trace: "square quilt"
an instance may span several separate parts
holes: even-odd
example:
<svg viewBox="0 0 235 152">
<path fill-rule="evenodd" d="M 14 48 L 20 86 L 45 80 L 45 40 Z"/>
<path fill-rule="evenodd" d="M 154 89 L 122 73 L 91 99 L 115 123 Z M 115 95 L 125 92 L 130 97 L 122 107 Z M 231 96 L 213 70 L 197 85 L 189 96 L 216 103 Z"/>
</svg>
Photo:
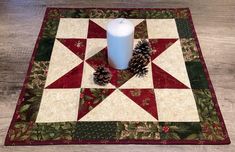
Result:
<svg viewBox="0 0 235 152">
<path fill-rule="evenodd" d="M 229 144 L 230 140 L 225 126 L 201 51 L 193 24 L 189 9 L 185 8 L 171 9 L 133 9 L 69 8 L 47 8 L 40 33 L 32 57 L 27 75 L 16 108 L 14 115 L 5 140 L 5 145 L 30 145 L 53 144 Z M 110 67 L 107 60 L 107 51 L 106 28 L 108 22 L 114 18 L 128 18 L 135 25 L 134 38 L 135 45 L 141 39 L 148 39 L 153 51 L 148 65 L 149 73 L 144 77 L 136 77 L 128 70 L 117 70 Z M 101 65 L 108 67 L 113 75 L 110 83 L 105 86 L 99 86 L 93 82 L 93 74 L 96 68 Z"/>
</svg>

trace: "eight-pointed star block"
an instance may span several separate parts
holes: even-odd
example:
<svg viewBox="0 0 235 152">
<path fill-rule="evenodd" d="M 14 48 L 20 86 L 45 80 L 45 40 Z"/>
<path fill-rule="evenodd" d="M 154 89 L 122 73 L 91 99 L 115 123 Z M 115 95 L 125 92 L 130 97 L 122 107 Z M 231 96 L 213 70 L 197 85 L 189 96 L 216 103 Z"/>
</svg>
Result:
<svg viewBox="0 0 235 152">
<path fill-rule="evenodd" d="M 116 95 L 111 93 L 110 95 L 112 98 L 107 98 L 104 102 L 97 106 L 89 112 L 79 121 L 87 121 L 95 119 L 102 121 L 102 111 L 101 113 L 96 109 L 106 109 L 109 104 L 111 106 L 114 98 L 117 103 L 119 98 L 124 100 L 120 104 L 125 104 L 124 98 L 128 104 L 132 104 L 136 113 L 140 112 L 149 117 L 149 114 L 133 101 L 123 94 L 119 92 L 119 89 L 154 89 L 155 95 L 158 114 L 158 120 L 151 117 L 146 118 L 146 122 L 151 120 L 158 121 L 185 122 L 195 122 L 199 120 L 196 104 L 192 91 L 189 86 L 189 80 L 187 74 L 182 78 L 178 71 L 173 70 L 164 64 L 182 65 L 181 71 L 186 72 L 186 68 L 184 64 L 183 56 L 179 41 L 173 42 L 169 48 L 165 47 L 162 54 L 157 57 L 153 62 L 148 65 L 150 71 L 145 78 L 138 78 L 124 73 L 117 75 L 117 71 L 113 70 L 113 76 L 115 77 L 115 81 L 122 81 L 121 86 L 110 84 L 105 87 L 101 87 L 92 83 L 92 75 L 95 69 L 95 65 L 101 63 L 105 63 L 106 57 L 102 52 L 105 52 L 104 48 L 107 46 L 106 39 L 104 36 L 105 28 L 105 24 L 109 21 L 104 19 L 82 19 L 62 18 L 60 21 L 56 37 L 60 39 L 85 39 L 87 44 L 85 50 L 84 59 L 80 59 L 74 52 L 74 46 L 67 47 L 67 43 L 62 44 L 57 39 L 52 53 L 48 76 L 49 79 L 46 81 L 51 83 L 56 81 L 55 75 L 58 75 L 58 79 L 62 77 L 65 74 L 69 73 L 72 68 L 72 67 L 66 69 L 62 66 L 56 66 L 58 60 L 65 63 L 70 63 L 68 60 L 72 59 L 75 63 L 73 67 L 80 65 L 84 67 L 79 71 L 81 78 L 81 87 L 75 88 L 69 88 L 65 89 L 61 88 L 51 89 L 44 89 L 40 107 L 36 122 L 53 122 L 76 121 L 80 102 L 80 89 L 83 88 L 110 88 L 116 89 Z M 179 39 L 175 19 L 136 19 L 130 19 L 136 27 L 137 26 L 144 21 L 147 25 L 147 35 L 149 40 L 159 41 L 157 39 Z M 123 117 L 122 115 L 114 113 L 121 110 L 120 108 L 126 106 L 115 103 L 113 105 L 117 105 L 116 111 L 114 107 L 109 107 L 114 110 L 108 110 L 109 114 L 114 116 L 104 119 L 110 121 L 128 121 L 128 119 L 138 121 L 144 121 L 142 116 L 134 117 L 132 112 L 128 112 L 128 108 L 125 109 L 126 113 L 127 114 L 131 115 Z M 174 55 L 183 60 L 175 60 L 175 62 L 181 62 L 180 64 L 176 64 L 169 60 L 169 62 L 165 62 L 168 58 L 167 57 L 163 58 L 167 52 L 174 56 Z M 188 85 L 183 88 L 171 88 L 178 85 L 171 86 L 167 81 L 181 83 Z M 155 86 L 153 80 L 164 81 L 160 86 Z M 70 85 L 76 78 L 76 76 L 71 76 L 72 80 L 66 79 Z M 161 79 L 158 79 L 159 75 L 155 75 L 154 73 L 165 74 L 160 76 Z M 57 72 L 51 72 L 53 67 L 56 67 Z M 152 64 L 155 68 L 155 72 L 152 72 Z M 89 30 L 91 26 L 94 27 L 92 32 Z M 138 40 L 135 38 L 135 45 Z M 100 31 L 104 32 L 100 35 L 99 35 Z M 162 57 L 164 62 L 160 62 Z M 156 69 L 155 64 L 159 66 Z M 112 101 L 107 101 L 108 99 L 112 99 Z M 162 71 L 156 71 L 156 70 L 160 69 Z M 120 116 L 116 118 L 115 116 Z"/>
</svg>

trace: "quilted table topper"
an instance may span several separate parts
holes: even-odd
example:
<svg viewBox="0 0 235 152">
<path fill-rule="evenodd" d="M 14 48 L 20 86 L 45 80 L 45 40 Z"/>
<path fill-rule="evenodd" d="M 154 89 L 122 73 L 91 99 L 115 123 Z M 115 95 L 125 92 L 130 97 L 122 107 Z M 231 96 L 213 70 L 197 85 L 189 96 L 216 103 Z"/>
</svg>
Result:
<svg viewBox="0 0 235 152">
<path fill-rule="evenodd" d="M 32 57 L 29 68 L 6 139 L 5 145 L 27 145 L 50 144 L 135 144 L 226 144 L 230 142 L 225 126 L 199 45 L 193 24 L 189 9 L 107 9 L 87 8 L 83 9 L 47 8 L 38 39 Z M 134 76 L 129 70 L 117 70 L 110 67 L 107 61 L 107 51 L 106 28 L 108 22 L 114 18 L 125 17 L 135 25 L 134 40 L 135 45 L 141 39 L 147 39 L 150 43 L 153 50 L 150 63 L 147 65 L 149 70 L 146 76 L 141 78 Z M 93 74 L 96 68 L 101 65 L 108 67 L 112 74 L 112 80 L 105 86 L 96 85 L 93 80 Z"/>
</svg>

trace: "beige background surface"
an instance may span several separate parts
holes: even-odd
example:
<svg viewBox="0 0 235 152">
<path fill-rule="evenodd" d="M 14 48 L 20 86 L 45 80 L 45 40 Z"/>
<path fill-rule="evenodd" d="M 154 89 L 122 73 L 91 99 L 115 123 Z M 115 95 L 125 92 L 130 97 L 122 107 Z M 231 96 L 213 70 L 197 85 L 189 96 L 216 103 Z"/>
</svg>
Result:
<svg viewBox="0 0 235 152">
<path fill-rule="evenodd" d="M 154 152 L 159 151 L 163 152 L 173 151 L 177 152 L 186 151 L 194 152 L 199 151 L 227 151 L 225 152 L 235 151 L 235 129 L 234 125 L 235 113 L 233 109 L 235 102 L 235 56 L 235 4 L 235 0 L 191 0 L 193 1 L 181 0 L 176 1 L 170 0 L 130 0 L 126 1 L 122 0 L 104 0 L 100 1 L 90 0 L 82 0 L 78 1 L 66 0 L 6 0 L 0 0 L 0 151 L 3 152 L 50 152 L 81 151 L 85 152 L 90 151 L 122 151 L 135 152 L 152 151 Z M 4 139 L 15 108 L 16 103 L 28 67 L 28 63 L 30 59 L 37 36 L 39 32 L 45 10 L 47 6 L 64 7 L 151 7 L 189 7 L 191 10 L 195 26 L 199 39 L 205 60 L 208 67 L 209 71 L 225 121 L 232 143 L 229 145 L 216 146 L 208 145 L 197 145 L 193 146 L 189 145 L 136 145 L 77 145 L 47 146 L 7 147 L 3 146 Z"/>
</svg>

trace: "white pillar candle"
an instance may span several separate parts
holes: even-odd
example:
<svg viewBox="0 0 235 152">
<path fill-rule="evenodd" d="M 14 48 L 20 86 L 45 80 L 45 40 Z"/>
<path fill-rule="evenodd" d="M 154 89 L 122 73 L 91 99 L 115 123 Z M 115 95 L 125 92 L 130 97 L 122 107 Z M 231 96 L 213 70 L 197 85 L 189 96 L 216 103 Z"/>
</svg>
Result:
<svg viewBox="0 0 235 152">
<path fill-rule="evenodd" d="M 107 33 L 108 53 L 108 59 L 109 63 L 113 68 L 120 69 L 126 69 L 128 68 L 128 64 L 132 56 L 133 49 L 134 31 L 134 25 L 129 20 L 122 18 L 118 18 L 109 22 L 107 26 Z"/>
</svg>

